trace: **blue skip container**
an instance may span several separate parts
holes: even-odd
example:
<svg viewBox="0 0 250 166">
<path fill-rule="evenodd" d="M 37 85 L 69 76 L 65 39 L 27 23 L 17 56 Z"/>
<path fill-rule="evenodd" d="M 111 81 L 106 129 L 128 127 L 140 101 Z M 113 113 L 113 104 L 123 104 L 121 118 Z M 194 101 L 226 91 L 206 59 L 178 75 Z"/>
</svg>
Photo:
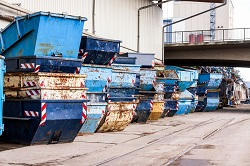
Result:
<svg viewBox="0 0 250 166">
<path fill-rule="evenodd" d="M 142 91 L 152 91 L 154 89 L 153 84 L 154 81 L 156 77 L 156 70 L 148 69 L 141 69 L 140 72 L 140 87 Z"/>
<path fill-rule="evenodd" d="M 182 115 L 190 113 L 192 106 L 192 101 L 194 97 L 193 94 L 192 94 L 187 90 L 183 91 L 185 92 L 181 92 L 180 97 L 180 99 L 178 101 L 178 112 L 177 110 L 176 115 Z"/>
<path fill-rule="evenodd" d="M 84 65 L 81 67 L 80 74 L 87 74 L 86 82 L 85 84 L 87 89 L 88 87 L 88 92 L 106 92 L 107 90 L 108 84 L 110 84 L 112 80 L 111 79 L 112 72 L 112 68 L 107 66 L 93 65 Z"/>
<path fill-rule="evenodd" d="M 48 12 L 36 12 L 38 13 L 31 14 L 24 16 L 16 17 L 14 22 L 13 22 L 4 29 L 0 35 L 0 41 L 1 54 L 7 58 L 12 57 L 35 56 L 58 56 L 66 58 L 72 58 L 77 59 L 78 55 L 81 37 L 83 29 L 84 23 L 87 19 L 83 17 L 79 17 L 61 14 L 56 14 Z"/>
<path fill-rule="evenodd" d="M 111 80 L 112 80 L 110 84 L 109 85 L 110 88 L 132 88 L 136 86 L 137 74 L 140 70 L 140 66 L 138 65 L 119 64 L 118 64 L 113 64 L 112 67 L 112 75 Z"/>
<path fill-rule="evenodd" d="M 136 88 L 109 88 L 108 91 L 108 96 L 112 98 L 113 97 L 121 97 L 119 98 L 128 97 L 134 97 L 134 96 L 136 92 Z"/>
<path fill-rule="evenodd" d="M 178 87 L 179 91 L 183 92 L 184 91 L 193 85 L 194 83 L 198 78 L 198 72 L 197 70 L 193 70 L 181 68 L 176 66 L 166 66 L 166 70 L 175 70 L 177 72 L 179 79 L 178 83 Z"/>
<path fill-rule="evenodd" d="M 98 127 L 101 121 L 105 114 L 106 110 L 107 103 L 103 103 L 89 102 L 87 105 L 87 118 L 81 129 L 79 133 L 83 133 L 81 134 L 88 133 L 94 133 Z"/>
<path fill-rule="evenodd" d="M 86 111 L 86 105 L 87 101 L 77 100 L 70 101 L 46 100 L 7 100 L 4 104 L 4 114 L 5 131 L 3 135 L 0 139 L 5 142 L 15 143 L 28 145 L 37 144 L 62 143 L 67 142 L 71 142 L 74 140 L 82 126 L 87 116 Z"/>
<path fill-rule="evenodd" d="M 205 86 L 209 89 L 217 89 L 220 85 L 222 81 L 223 76 L 222 74 L 214 73 L 203 73 L 205 74 L 200 74 L 199 77 L 198 83 L 200 84 L 204 84 L 204 86 Z"/>
<path fill-rule="evenodd" d="M 176 113 L 178 110 L 178 101 L 174 100 L 165 100 L 164 103 L 164 111 L 162 115 L 161 114 L 161 118 L 168 117 L 173 117 Z"/>
<path fill-rule="evenodd" d="M 98 38 L 89 36 L 82 36 L 79 54 L 78 57 L 82 59 L 84 59 L 84 63 L 87 64 L 92 64 L 105 65 L 112 64 L 115 59 L 115 55 L 119 53 L 120 51 L 120 45 L 121 41 L 115 40 L 106 39 L 102 38 Z"/>
<path fill-rule="evenodd" d="M 152 103 L 152 99 L 140 99 L 140 101 L 138 105 L 137 104 L 136 112 L 133 118 L 133 122 L 144 123 L 146 123 L 149 118 L 151 112 L 152 106 L 151 101 Z"/>
<path fill-rule="evenodd" d="M 4 61 L 4 57 L 2 56 L 0 56 L 0 136 L 1 136 L 4 130 L 3 117 L 3 103 L 5 99 L 4 92 L 3 94 L 4 80 L 4 74 L 6 70 L 5 64 Z"/>
<path fill-rule="evenodd" d="M 31 56 L 27 57 L 6 58 L 5 63 L 6 61 L 7 72 L 44 72 L 63 73 L 74 73 L 79 74 L 81 66 L 82 66 L 82 60 L 76 59 L 67 58 L 53 57 L 42 57 Z"/>
</svg>

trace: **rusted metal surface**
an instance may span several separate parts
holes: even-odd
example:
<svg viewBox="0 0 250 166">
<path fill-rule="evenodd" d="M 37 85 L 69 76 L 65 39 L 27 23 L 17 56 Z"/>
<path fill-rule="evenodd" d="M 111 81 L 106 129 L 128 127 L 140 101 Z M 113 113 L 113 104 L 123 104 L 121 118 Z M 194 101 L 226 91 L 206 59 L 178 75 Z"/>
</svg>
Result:
<svg viewBox="0 0 250 166">
<path fill-rule="evenodd" d="M 128 125 L 132 121 L 135 110 L 137 106 L 138 102 L 109 102 L 108 104 L 106 113 L 104 118 L 100 124 L 98 131 L 99 132 L 117 131 L 121 131 L 125 129 Z"/>
<path fill-rule="evenodd" d="M 6 88 L 20 88 L 37 87 L 41 88 L 60 89 L 81 88 L 85 88 L 85 83 L 86 75 L 69 74 L 61 73 L 8 73 L 5 75 L 4 86 Z"/>
<path fill-rule="evenodd" d="M 153 105 L 149 118 L 149 120 L 158 120 L 161 116 L 164 110 L 164 101 L 153 101 Z"/>
<path fill-rule="evenodd" d="M 60 90 L 52 89 L 46 89 L 28 88 L 22 88 L 18 90 L 5 90 L 5 94 L 6 98 L 13 98 L 28 99 L 32 99 L 51 100 L 79 100 L 86 99 L 86 94 L 87 90 L 86 88 L 82 88 L 66 90 L 58 89 Z"/>
<path fill-rule="evenodd" d="M 85 101 L 86 97 L 87 88 L 85 88 L 85 80 L 86 76 L 84 75 L 53 73 L 8 73 L 5 77 L 4 83 L 5 83 L 4 90 L 7 98 L 35 99 L 50 100 L 80 100 L 84 99 Z"/>
</svg>

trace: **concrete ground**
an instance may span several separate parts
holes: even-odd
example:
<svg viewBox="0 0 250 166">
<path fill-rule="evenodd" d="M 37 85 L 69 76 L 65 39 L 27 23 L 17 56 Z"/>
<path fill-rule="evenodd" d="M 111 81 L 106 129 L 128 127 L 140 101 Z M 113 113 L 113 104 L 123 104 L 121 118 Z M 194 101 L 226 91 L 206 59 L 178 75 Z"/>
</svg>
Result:
<svg viewBox="0 0 250 166">
<path fill-rule="evenodd" d="M 232 108 L 209 113 L 194 113 L 183 116 L 176 116 L 171 118 L 167 118 L 145 124 L 131 124 L 123 132 L 109 133 L 98 133 L 91 135 L 78 136 L 73 143 L 63 144 L 43 145 L 22 147 L 14 145 L 7 145 L 1 144 L 0 149 L 5 150 L 0 153 L 0 165 L 12 165 L 17 166 L 21 165 L 28 166 L 64 166 L 107 165 L 157 165 L 190 166 L 203 166 L 207 165 L 230 166 L 239 166 L 250 165 L 250 105 L 244 105 L 239 108 Z"/>
</svg>

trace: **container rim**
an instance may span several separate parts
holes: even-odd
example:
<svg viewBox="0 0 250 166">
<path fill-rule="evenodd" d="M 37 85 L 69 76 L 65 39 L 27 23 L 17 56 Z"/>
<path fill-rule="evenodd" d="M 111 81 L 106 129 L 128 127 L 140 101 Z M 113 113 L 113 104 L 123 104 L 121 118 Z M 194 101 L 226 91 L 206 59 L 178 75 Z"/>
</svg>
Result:
<svg viewBox="0 0 250 166">
<path fill-rule="evenodd" d="M 41 11 L 33 13 L 32 14 L 28 14 L 23 16 L 19 16 L 15 17 L 15 20 L 19 20 L 28 18 L 40 15 L 47 16 L 58 17 L 70 19 L 75 19 L 83 21 L 87 21 L 87 18 L 85 17 L 80 16 L 76 16 L 65 14 L 62 13 L 62 14 L 50 12 L 46 12 Z"/>
<path fill-rule="evenodd" d="M 91 39 L 104 41 L 109 42 L 117 42 L 122 43 L 122 41 L 120 40 L 109 39 L 95 36 L 88 35 L 87 37 L 87 35 L 83 35 L 82 38 Z"/>
</svg>

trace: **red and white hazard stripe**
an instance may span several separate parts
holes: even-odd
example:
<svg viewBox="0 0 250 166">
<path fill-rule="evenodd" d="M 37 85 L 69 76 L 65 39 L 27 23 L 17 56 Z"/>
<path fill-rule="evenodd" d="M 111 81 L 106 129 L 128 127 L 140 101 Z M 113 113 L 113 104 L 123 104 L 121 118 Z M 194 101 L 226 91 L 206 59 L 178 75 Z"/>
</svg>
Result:
<svg viewBox="0 0 250 166">
<path fill-rule="evenodd" d="M 87 104 L 86 103 L 82 103 L 82 118 L 80 122 L 81 124 L 85 124 L 84 123 L 87 118 Z"/>
<path fill-rule="evenodd" d="M 177 90 L 177 86 L 174 86 L 174 92 L 178 91 Z"/>
<path fill-rule="evenodd" d="M 116 55 L 110 60 L 111 61 L 107 64 L 110 65 L 114 62 L 117 57 L 117 55 Z"/>
<path fill-rule="evenodd" d="M 38 73 L 40 70 L 40 65 L 36 65 L 34 72 L 34 73 Z"/>
<path fill-rule="evenodd" d="M 133 78 L 131 82 L 132 82 L 132 86 L 133 85 L 135 84 L 135 80 Z"/>
<path fill-rule="evenodd" d="M 24 64 L 20 64 L 22 70 L 23 69 L 31 69 L 35 68 L 35 63 L 22 63 Z"/>
<path fill-rule="evenodd" d="M 36 82 L 30 81 L 25 81 L 23 83 L 25 88 L 26 87 L 36 87 L 37 86 Z"/>
<path fill-rule="evenodd" d="M 75 74 L 80 74 L 80 67 L 76 67 Z"/>
<path fill-rule="evenodd" d="M 85 52 L 82 57 L 82 60 L 86 60 L 84 59 L 88 56 L 88 52 Z"/>
<path fill-rule="evenodd" d="M 107 94 L 107 98 L 110 98 L 110 94 Z"/>
<path fill-rule="evenodd" d="M 178 111 L 179 107 L 179 103 L 176 104 L 176 108 Z"/>
<path fill-rule="evenodd" d="M 107 77 L 107 81 L 106 84 L 103 89 L 103 92 L 107 92 L 106 91 L 108 87 L 111 82 L 111 77 Z"/>
<path fill-rule="evenodd" d="M 27 90 L 26 93 L 27 96 L 36 96 L 40 95 L 40 90 Z"/>
<path fill-rule="evenodd" d="M 35 111 L 24 111 L 24 115 L 28 117 L 38 117 L 39 115 L 39 113 Z"/>
<path fill-rule="evenodd" d="M 81 98 L 83 99 L 87 99 L 87 96 L 85 91 L 84 94 L 83 92 Z"/>
<path fill-rule="evenodd" d="M 85 88 L 85 82 L 81 82 L 81 83 L 80 87 L 83 88 Z"/>
<path fill-rule="evenodd" d="M 133 104 L 133 109 L 135 110 L 137 106 L 137 104 Z"/>
<path fill-rule="evenodd" d="M 153 82 L 153 86 L 156 86 L 156 76 L 155 74 L 152 84 Z"/>
<path fill-rule="evenodd" d="M 155 62 L 156 61 L 152 60 L 152 68 L 156 67 L 155 66 Z"/>
<path fill-rule="evenodd" d="M 46 115 L 47 117 L 46 112 L 46 107 L 47 107 L 46 103 L 41 103 L 41 119 L 40 126 L 44 126 L 46 121 Z"/>
<path fill-rule="evenodd" d="M 151 100 L 150 103 L 150 110 L 154 109 L 153 108 L 153 100 Z"/>
</svg>

